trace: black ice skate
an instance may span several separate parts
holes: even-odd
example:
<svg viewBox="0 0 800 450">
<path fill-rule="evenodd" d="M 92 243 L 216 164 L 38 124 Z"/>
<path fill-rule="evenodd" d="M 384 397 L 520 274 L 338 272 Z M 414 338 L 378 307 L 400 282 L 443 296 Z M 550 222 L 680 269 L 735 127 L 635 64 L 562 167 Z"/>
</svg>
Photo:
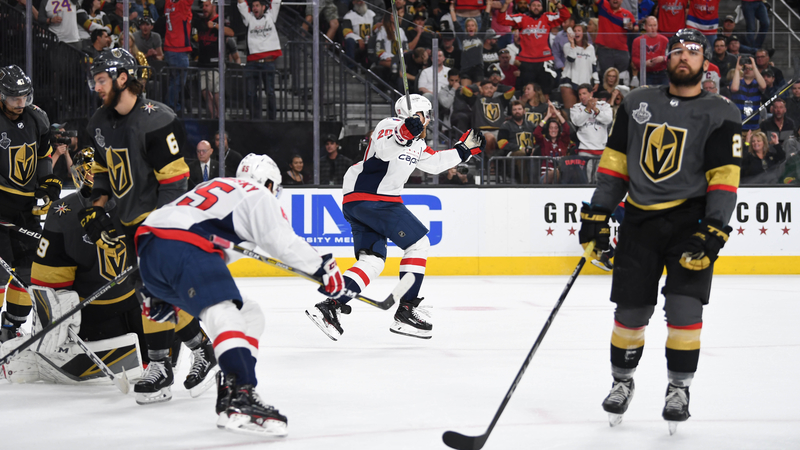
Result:
<svg viewBox="0 0 800 450">
<path fill-rule="evenodd" d="M 598 259 L 594 259 L 590 262 L 594 265 L 604 271 L 609 272 L 613 269 L 613 265 L 610 261 L 609 257 L 608 252 L 603 252 Z"/>
<path fill-rule="evenodd" d="M 217 383 L 218 390 L 217 388 L 216 414 L 218 415 L 217 426 L 219 428 L 225 428 L 228 421 L 227 409 L 230 405 L 231 399 L 236 389 L 236 377 L 234 374 L 224 375 L 222 371 L 218 371 L 215 378 Z"/>
<path fill-rule="evenodd" d="M 225 428 L 230 431 L 263 436 L 284 437 L 288 434 L 287 426 L 288 422 L 287 418 L 279 413 L 277 409 L 262 402 L 253 385 L 239 385 L 236 389 L 224 414 L 227 414 L 228 418 Z"/>
<path fill-rule="evenodd" d="M 136 402 L 141 405 L 163 402 L 172 399 L 171 386 L 174 380 L 172 366 L 169 360 L 152 360 L 148 365 L 141 378 L 134 386 L 134 391 L 136 394 Z"/>
<path fill-rule="evenodd" d="M 184 383 L 184 387 L 190 391 L 191 397 L 197 397 L 207 390 L 214 384 L 215 380 L 214 374 L 219 370 L 215 356 L 212 343 L 208 338 L 204 338 L 203 344 L 192 352 L 192 365 Z"/>
<path fill-rule="evenodd" d="M 665 405 L 661 416 L 668 422 L 670 435 L 673 435 L 677 430 L 678 423 L 686 421 L 690 416 L 689 409 L 689 388 L 676 386 L 670 383 L 667 388 L 665 400 Z"/>
<path fill-rule="evenodd" d="M 21 324 L 8 318 L 6 312 L 2 312 L 0 315 L 0 343 L 6 342 L 19 336 L 19 328 Z"/>
<path fill-rule="evenodd" d="M 410 301 L 402 300 L 394 317 L 394 324 L 390 327 L 390 331 L 394 333 L 424 339 L 431 339 L 433 326 L 430 322 L 430 313 L 423 308 L 420 308 L 419 305 L 423 298 L 417 298 Z"/>
<path fill-rule="evenodd" d="M 339 321 L 338 313 L 345 314 L 350 314 L 352 308 L 348 305 L 340 303 L 332 299 L 328 299 L 315 305 L 315 308 L 310 312 L 306 310 L 307 316 L 331 339 L 335 341 L 343 335 L 343 329 Z"/>
<path fill-rule="evenodd" d="M 627 409 L 633 397 L 635 388 L 634 383 L 632 378 L 628 380 L 623 381 L 615 378 L 610 392 L 604 400 L 602 404 L 603 408 L 609 415 L 609 425 L 613 427 L 620 424 Z"/>
</svg>

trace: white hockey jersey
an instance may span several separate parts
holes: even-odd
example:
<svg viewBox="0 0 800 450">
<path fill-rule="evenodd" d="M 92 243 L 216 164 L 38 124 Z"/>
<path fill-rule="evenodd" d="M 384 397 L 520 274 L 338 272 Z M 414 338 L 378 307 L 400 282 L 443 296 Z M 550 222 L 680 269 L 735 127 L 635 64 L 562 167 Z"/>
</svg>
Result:
<svg viewBox="0 0 800 450">
<path fill-rule="evenodd" d="M 229 263 L 241 256 L 237 253 L 216 249 L 209 241 L 209 235 L 216 235 L 246 247 L 253 247 L 247 243 L 255 244 L 275 258 L 306 272 L 313 273 L 319 268 L 322 262 L 321 256 L 304 240 L 296 235 L 283 213 L 275 196 L 265 187 L 250 180 L 234 178 L 215 178 L 199 185 L 174 201 L 152 212 L 138 229 L 136 235 L 137 246 L 142 235 L 151 234 L 164 239 L 178 240 L 192 244 L 210 253 L 219 253 Z"/>
<path fill-rule="evenodd" d="M 395 202 L 402 202 L 400 192 L 415 168 L 431 174 L 438 174 L 459 164 L 461 160 L 458 151 L 454 149 L 434 151 L 421 139 L 414 140 L 408 147 L 408 141 L 401 136 L 399 128 L 405 124 L 402 119 L 392 117 L 381 120 L 373 131 L 364 160 L 352 165 L 345 174 L 343 184 L 344 202 L 367 200 Z"/>
</svg>

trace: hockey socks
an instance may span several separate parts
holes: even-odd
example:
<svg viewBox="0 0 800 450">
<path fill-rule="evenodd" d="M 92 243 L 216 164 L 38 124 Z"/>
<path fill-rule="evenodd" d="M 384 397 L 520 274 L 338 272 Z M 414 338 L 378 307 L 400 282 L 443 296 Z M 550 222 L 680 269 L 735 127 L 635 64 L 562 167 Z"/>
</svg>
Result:
<svg viewBox="0 0 800 450">
<path fill-rule="evenodd" d="M 224 374 L 232 374 L 236 376 L 237 384 L 242 385 L 257 385 L 255 370 L 256 359 L 251 356 L 250 352 L 246 349 L 237 347 L 226 351 L 219 356 L 218 360 L 221 368 Z"/>
</svg>

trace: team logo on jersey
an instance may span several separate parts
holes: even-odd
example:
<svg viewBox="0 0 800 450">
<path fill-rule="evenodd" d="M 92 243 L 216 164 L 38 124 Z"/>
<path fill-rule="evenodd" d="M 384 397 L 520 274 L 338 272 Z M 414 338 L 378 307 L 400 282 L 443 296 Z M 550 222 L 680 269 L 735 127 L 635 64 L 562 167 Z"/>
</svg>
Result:
<svg viewBox="0 0 800 450">
<path fill-rule="evenodd" d="M 4 132 L 0 134 L 0 147 L 4 150 L 8 149 L 11 143 L 11 141 L 7 136 L 7 134 L 8 133 Z"/>
<path fill-rule="evenodd" d="M 364 23 L 366 24 L 360 24 L 359 27 L 359 34 L 362 39 L 366 39 L 370 36 L 371 32 L 371 24 L 370 24 Z"/>
<path fill-rule="evenodd" d="M 144 104 L 141 108 L 149 114 L 150 114 L 158 109 L 158 107 L 151 102 L 147 102 L 149 103 Z"/>
<path fill-rule="evenodd" d="M 67 205 L 62 203 L 62 204 L 57 205 L 54 209 L 55 212 L 60 216 L 61 216 L 66 213 L 71 211 L 71 210 Z"/>
<path fill-rule="evenodd" d="M 495 103 L 483 102 L 483 110 L 485 118 L 490 121 L 494 122 L 500 119 L 500 107 L 499 103 Z"/>
<path fill-rule="evenodd" d="M 670 126 L 666 123 L 658 125 L 647 123 L 644 132 L 642 149 L 640 159 L 640 165 L 647 177 L 654 182 L 661 182 L 671 177 L 680 171 L 687 131 L 686 129 Z"/>
<path fill-rule="evenodd" d="M 128 149 L 116 149 L 109 147 L 106 150 L 106 157 L 111 184 L 112 189 L 117 197 L 120 198 L 127 194 L 132 187 L 133 183 L 131 166 Z"/>
<path fill-rule="evenodd" d="M 102 277 L 108 280 L 112 280 L 127 267 L 127 249 L 123 241 L 116 248 L 110 249 L 104 249 L 98 246 L 96 247 L 97 249 L 99 268 L 99 272 Z"/>
<path fill-rule="evenodd" d="M 95 140 L 100 147 L 105 147 L 105 138 L 102 136 L 100 128 L 96 128 L 95 132 L 96 132 L 95 136 Z"/>
<path fill-rule="evenodd" d="M 32 180 L 36 172 L 36 152 L 37 144 L 33 143 L 9 148 L 9 179 L 20 186 L 25 186 Z"/>
<path fill-rule="evenodd" d="M 533 143 L 532 134 L 529 132 L 520 132 L 516 133 L 517 143 L 520 149 L 527 148 L 533 148 Z"/>
<path fill-rule="evenodd" d="M 635 121 L 640 124 L 643 124 L 647 122 L 651 119 L 652 115 L 647 109 L 648 104 L 644 102 L 641 102 L 638 109 L 637 109 L 632 112 L 632 116 Z"/>
<path fill-rule="evenodd" d="M 654 53 L 658 51 L 659 45 L 657 42 L 656 44 L 652 45 L 646 45 L 646 52 L 649 53 Z"/>
<path fill-rule="evenodd" d="M 526 120 L 531 123 L 537 124 L 541 121 L 543 117 L 541 113 L 529 111 L 530 112 L 526 112 Z"/>
</svg>

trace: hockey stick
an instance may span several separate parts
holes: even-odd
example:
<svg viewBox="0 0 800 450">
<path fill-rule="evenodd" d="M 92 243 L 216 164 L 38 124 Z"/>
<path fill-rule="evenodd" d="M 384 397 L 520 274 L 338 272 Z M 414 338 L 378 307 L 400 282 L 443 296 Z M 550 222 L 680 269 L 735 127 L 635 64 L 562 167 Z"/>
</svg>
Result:
<svg viewBox="0 0 800 450">
<path fill-rule="evenodd" d="M 0 358 L 0 365 L 4 364 L 12 358 L 16 356 L 39 340 L 45 335 L 60 325 L 70 317 L 97 299 L 110 289 L 117 285 L 126 277 L 138 269 L 138 266 L 129 266 L 113 279 L 104 285 L 93 294 L 86 298 L 72 309 L 31 337 L 26 341 L 6 355 Z"/>
<path fill-rule="evenodd" d="M 509 401 L 533 357 L 565 299 L 586 261 L 590 256 L 594 249 L 595 242 L 591 241 L 587 246 L 581 258 L 573 272 L 570 276 L 566 285 L 561 295 L 552 311 L 532 348 L 526 358 L 509 390 L 505 396 L 500 406 L 486 432 L 482 435 L 474 437 L 465 435 L 452 431 L 448 431 L 443 434 L 443 441 L 449 447 L 461 450 L 478 450 L 483 447 L 499 418 Z"/>
<path fill-rule="evenodd" d="M 260 261 L 318 284 L 323 285 L 322 279 L 295 268 L 275 259 L 267 257 L 256 252 L 249 250 L 223 238 L 212 234 L 209 239 L 215 247 L 222 249 L 228 249 Z M 383 310 L 387 310 L 392 307 L 397 299 L 401 298 L 411 287 L 414 281 L 414 277 L 409 273 L 404 276 L 389 296 L 384 301 L 376 301 L 363 296 L 356 292 L 346 289 L 343 290 L 343 295 L 369 304 Z"/>
<path fill-rule="evenodd" d="M 39 240 L 42 236 L 41 234 L 35 231 L 24 228 L 12 223 L 7 222 L 0 220 L 0 225 L 10 229 L 10 230 L 18 232 L 26 236 Z"/>
<path fill-rule="evenodd" d="M 395 0 L 392 0 L 392 14 L 394 19 L 396 40 L 398 45 L 398 49 L 400 64 L 400 68 L 402 76 L 403 86 L 409 113 L 410 114 L 414 113 L 411 110 L 412 108 L 409 91 L 407 77 L 406 68 L 404 58 L 402 42 L 398 14 L 396 7 Z"/>
<path fill-rule="evenodd" d="M 791 88 L 795 82 L 794 79 L 791 79 L 785 88 L 776 94 L 768 100 L 761 105 L 757 111 L 742 121 L 742 126 L 757 115 L 759 115 L 761 111 L 765 110 L 769 105 L 781 95 Z"/>
</svg>

